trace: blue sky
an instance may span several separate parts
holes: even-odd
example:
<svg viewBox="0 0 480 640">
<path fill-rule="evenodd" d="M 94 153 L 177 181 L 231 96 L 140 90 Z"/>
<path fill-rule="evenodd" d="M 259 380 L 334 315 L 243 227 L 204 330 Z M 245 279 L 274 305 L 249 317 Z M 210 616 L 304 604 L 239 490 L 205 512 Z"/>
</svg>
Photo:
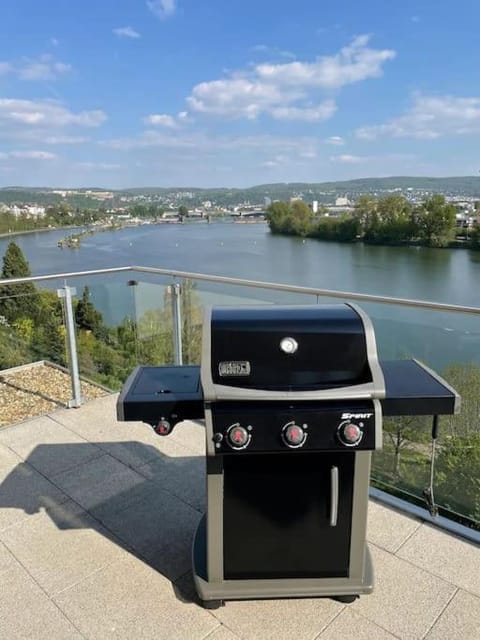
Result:
<svg viewBox="0 0 480 640">
<path fill-rule="evenodd" d="M 2 0 L 0 10 L 0 186 L 102 186 L 116 188 L 139 186 L 247 186 L 266 182 L 315 181 L 394 175 L 477 175 L 480 168 L 480 59 L 478 43 L 480 5 L 470 0 L 388 0 L 323 0 L 81 0 Z"/>
</svg>

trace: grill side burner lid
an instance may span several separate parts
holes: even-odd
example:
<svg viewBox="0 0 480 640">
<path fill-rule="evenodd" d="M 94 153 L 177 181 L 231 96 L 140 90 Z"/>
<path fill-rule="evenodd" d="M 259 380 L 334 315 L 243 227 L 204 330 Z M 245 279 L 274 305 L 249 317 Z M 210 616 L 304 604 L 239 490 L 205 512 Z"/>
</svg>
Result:
<svg viewBox="0 0 480 640">
<path fill-rule="evenodd" d="M 381 398 L 385 396 L 385 385 L 382 372 L 378 362 L 374 331 L 370 319 L 360 308 L 350 304 L 332 305 L 233 307 L 215 307 L 206 311 L 203 328 L 201 378 L 205 401 L 236 399 L 314 399 Z"/>
</svg>

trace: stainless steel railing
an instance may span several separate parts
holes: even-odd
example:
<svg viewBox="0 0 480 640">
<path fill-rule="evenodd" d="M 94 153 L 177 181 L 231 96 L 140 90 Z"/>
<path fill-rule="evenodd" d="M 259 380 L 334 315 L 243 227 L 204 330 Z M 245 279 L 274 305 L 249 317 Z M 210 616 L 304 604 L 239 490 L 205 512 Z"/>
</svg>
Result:
<svg viewBox="0 0 480 640">
<path fill-rule="evenodd" d="M 480 307 L 456 305 L 431 301 L 382 296 L 369 294 L 291 285 L 282 283 L 276 283 L 236 278 L 192 272 L 132 265 L 119 267 L 71 272 L 63 272 L 59 273 L 8 279 L 0 279 L 0 285 L 11 285 L 29 282 L 37 282 L 94 275 L 111 274 L 125 272 L 135 272 L 159 275 L 182 279 L 189 279 L 257 288 L 325 297 L 331 297 L 384 304 L 389 304 L 441 311 L 447 311 L 467 313 L 480 315 Z"/>
</svg>

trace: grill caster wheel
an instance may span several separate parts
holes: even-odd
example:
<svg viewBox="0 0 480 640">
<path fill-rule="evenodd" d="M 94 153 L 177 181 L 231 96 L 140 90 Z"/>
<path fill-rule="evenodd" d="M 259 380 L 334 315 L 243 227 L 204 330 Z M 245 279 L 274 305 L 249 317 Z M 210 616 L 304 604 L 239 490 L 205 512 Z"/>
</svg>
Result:
<svg viewBox="0 0 480 640">
<path fill-rule="evenodd" d="M 202 600 L 201 603 L 202 607 L 209 610 L 214 610 L 224 606 L 224 600 L 218 599 L 220 600 Z"/>
<path fill-rule="evenodd" d="M 359 596 L 357 595 L 344 595 L 342 596 L 337 596 L 333 598 L 335 600 L 341 603 L 350 604 L 354 602 Z"/>
</svg>

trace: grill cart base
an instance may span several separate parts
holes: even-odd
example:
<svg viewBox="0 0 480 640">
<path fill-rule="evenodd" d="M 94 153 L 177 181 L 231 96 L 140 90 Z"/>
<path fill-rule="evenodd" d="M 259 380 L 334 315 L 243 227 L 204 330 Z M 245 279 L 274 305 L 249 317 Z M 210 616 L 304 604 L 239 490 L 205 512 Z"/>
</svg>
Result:
<svg viewBox="0 0 480 640">
<path fill-rule="evenodd" d="M 256 580 L 207 580 L 206 525 L 206 515 L 200 522 L 194 538 L 192 550 L 192 562 L 195 588 L 204 607 L 212 609 L 221 606 L 225 600 L 274 599 L 283 598 L 322 597 L 337 598 L 343 602 L 352 602 L 360 595 L 373 592 L 374 577 L 372 561 L 369 549 L 365 547 L 362 575 L 356 579 L 344 578 L 327 578 Z"/>
</svg>

